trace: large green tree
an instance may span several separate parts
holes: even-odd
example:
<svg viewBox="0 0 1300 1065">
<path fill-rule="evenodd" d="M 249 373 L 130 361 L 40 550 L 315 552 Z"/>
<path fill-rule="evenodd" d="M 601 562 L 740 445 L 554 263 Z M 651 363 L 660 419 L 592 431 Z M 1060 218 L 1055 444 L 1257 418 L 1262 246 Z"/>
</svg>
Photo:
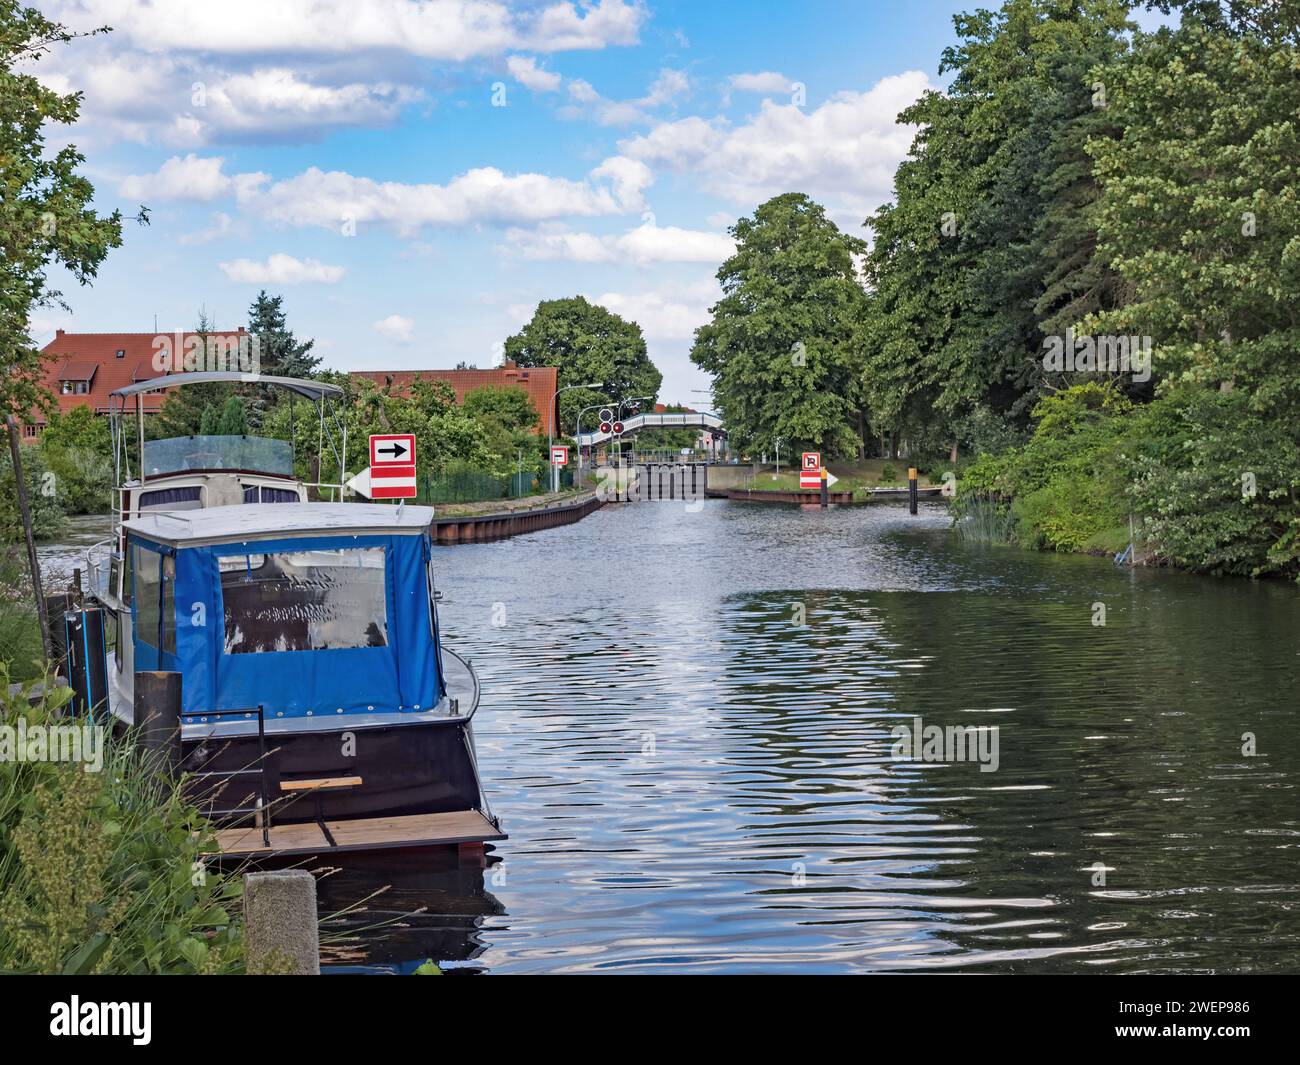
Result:
<svg viewBox="0 0 1300 1065">
<path fill-rule="evenodd" d="M 1103 190 L 1099 205 L 1100 251 L 1133 288 L 1133 298 L 1122 307 L 1097 314 L 1091 324 L 1096 332 L 1145 335 L 1154 339 L 1156 364 L 1168 387 L 1187 385 L 1245 389 L 1256 412 L 1296 424 L 1300 411 L 1300 311 L 1296 311 L 1300 276 L 1300 55 L 1296 37 L 1294 5 L 1232 4 L 1227 18 L 1217 5 L 1186 5 L 1181 27 L 1139 36 L 1130 58 L 1096 71 L 1107 87 L 1114 120 L 1124 127 L 1123 137 L 1095 139 L 1090 144 Z M 1290 7 L 1291 22 L 1275 17 Z"/>
<path fill-rule="evenodd" d="M 947 92 L 928 92 L 898 118 L 919 128 L 910 153 L 895 175 L 895 199 L 867 221 L 876 236 L 865 266 L 872 294 L 860 337 L 864 358 L 864 384 L 873 418 L 883 429 L 916 437 L 939 431 L 955 439 L 986 410 L 1022 418 L 1042 390 L 1068 382 L 1047 380 L 1042 367 L 1042 337 L 1066 329 L 1091 311 L 1118 303 L 1122 287 L 1095 255 L 1093 206 L 1097 192 L 1086 147 L 1089 137 L 1114 133 L 1104 100 L 1088 77 L 1090 68 L 1124 52 L 1128 7 L 1122 0 L 1007 0 L 997 12 L 982 10 L 954 17 L 959 43 L 945 51 L 939 72 L 953 74 Z"/>
<path fill-rule="evenodd" d="M 574 389 L 560 396 L 561 424 L 566 431 L 575 428 L 579 409 L 604 399 L 648 398 L 652 404 L 662 383 L 662 374 L 651 362 L 640 326 L 580 296 L 540 302 L 529 324 L 505 341 L 505 357 L 524 367 L 557 366 L 559 387 L 600 382 L 595 390 Z"/>
<path fill-rule="evenodd" d="M 690 359 L 714 377 L 713 399 L 737 445 L 752 450 L 773 450 L 778 438 L 791 448 L 810 446 L 835 454 L 857 451 L 858 374 L 854 332 L 866 301 L 854 261 L 867 250 L 864 240 L 842 232 L 818 204 L 802 193 L 785 193 L 766 202 L 730 229 L 738 250 L 723 263 L 716 275 L 725 295 L 711 310 L 712 320 L 696 332 Z"/>
<path fill-rule="evenodd" d="M 121 217 L 119 211 L 103 217 L 91 208 L 95 189 L 77 170 L 85 158 L 72 144 L 47 154 L 44 131 L 48 124 L 72 125 L 78 117 L 81 93 L 55 93 L 24 68 L 44 58 L 55 47 L 80 36 L 14 0 L 0 0 L 0 413 L 26 417 L 33 408 L 49 405 L 39 381 L 43 358 L 30 339 L 32 309 L 52 305 L 67 307 L 60 292 L 48 285 L 47 272 L 52 265 L 63 266 L 78 284 L 89 284 L 110 249 L 121 245 Z"/>
</svg>

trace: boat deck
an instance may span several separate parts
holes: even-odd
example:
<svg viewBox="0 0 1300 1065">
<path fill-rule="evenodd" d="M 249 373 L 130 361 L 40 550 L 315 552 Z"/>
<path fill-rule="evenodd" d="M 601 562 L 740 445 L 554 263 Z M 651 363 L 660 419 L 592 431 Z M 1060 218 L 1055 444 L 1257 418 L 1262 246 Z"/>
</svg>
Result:
<svg viewBox="0 0 1300 1065">
<path fill-rule="evenodd" d="M 220 830 L 216 833 L 219 855 L 223 858 L 259 858 L 277 856 L 311 855 L 405 847 L 423 847 L 499 841 L 507 838 L 485 815 L 475 809 L 449 812 L 274 825 L 268 831 L 270 847 L 264 842 L 261 827 L 245 827 Z"/>
</svg>

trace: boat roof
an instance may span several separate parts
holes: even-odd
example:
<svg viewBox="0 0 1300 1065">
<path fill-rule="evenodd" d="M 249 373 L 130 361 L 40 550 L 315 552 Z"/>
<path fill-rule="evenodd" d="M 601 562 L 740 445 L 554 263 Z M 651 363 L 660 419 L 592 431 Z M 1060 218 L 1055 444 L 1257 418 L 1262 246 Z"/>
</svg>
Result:
<svg viewBox="0 0 1300 1065">
<path fill-rule="evenodd" d="M 343 390 L 338 386 L 319 381 L 235 371 L 182 371 L 140 381 L 116 390 L 110 395 L 125 397 L 191 384 L 218 383 L 270 384 L 296 392 L 316 402 L 323 397 L 337 397 L 343 395 Z"/>
<path fill-rule="evenodd" d="M 433 507 L 363 503 L 259 503 L 220 506 L 181 512 L 153 511 L 122 523 L 124 528 L 147 539 L 181 548 L 227 542 L 240 543 L 251 540 L 331 535 L 411 535 L 422 533 L 434 519 Z"/>
</svg>

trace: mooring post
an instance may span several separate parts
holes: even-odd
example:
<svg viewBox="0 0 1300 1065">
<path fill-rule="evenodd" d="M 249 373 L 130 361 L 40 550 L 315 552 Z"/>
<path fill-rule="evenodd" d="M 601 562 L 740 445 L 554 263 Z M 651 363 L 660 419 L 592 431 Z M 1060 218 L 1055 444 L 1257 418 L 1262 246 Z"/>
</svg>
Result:
<svg viewBox="0 0 1300 1065">
<path fill-rule="evenodd" d="M 823 466 L 821 470 L 820 483 L 820 506 L 824 509 L 828 507 L 829 482 L 827 468 Z"/>
<path fill-rule="evenodd" d="M 157 671 L 139 671 L 134 674 L 134 701 L 136 721 L 139 725 L 138 742 L 142 750 L 157 757 L 161 767 L 174 775 L 179 771 L 182 755 L 180 717 L 182 694 L 181 674 L 177 672 Z"/>
<path fill-rule="evenodd" d="M 320 975 L 316 884 L 314 876 L 306 870 L 295 869 L 249 873 L 244 876 L 244 902 L 247 972 L 251 975 L 275 974 Z"/>
<path fill-rule="evenodd" d="M 909 468 L 908 473 L 909 501 L 909 513 L 916 516 L 918 512 L 918 472 L 916 468 Z"/>
</svg>

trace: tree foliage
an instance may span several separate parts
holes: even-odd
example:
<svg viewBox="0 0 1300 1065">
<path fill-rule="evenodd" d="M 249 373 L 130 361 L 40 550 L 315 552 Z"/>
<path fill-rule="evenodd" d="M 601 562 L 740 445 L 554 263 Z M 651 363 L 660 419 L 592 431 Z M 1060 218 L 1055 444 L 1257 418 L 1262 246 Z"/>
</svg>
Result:
<svg viewBox="0 0 1300 1065">
<path fill-rule="evenodd" d="M 557 366 L 559 387 L 599 382 L 595 390 L 574 389 L 560 396 L 560 424 L 566 428 L 576 425 L 578 411 L 603 399 L 617 404 L 621 399 L 646 398 L 653 403 L 662 382 L 662 375 L 650 360 L 640 326 L 580 296 L 540 302 L 530 322 L 505 341 L 505 356 L 521 367 Z"/>
<path fill-rule="evenodd" d="M 778 438 L 793 450 L 803 445 L 836 454 L 855 451 L 859 442 L 850 419 L 859 410 L 854 334 L 866 300 L 854 261 L 866 251 L 865 241 L 842 232 L 817 204 L 804 194 L 788 193 L 770 199 L 730 229 L 738 248 L 716 273 L 724 295 L 711 310 L 711 322 L 697 330 L 690 359 L 714 377 L 713 399 L 738 446 L 772 452 Z"/>
<path fill-rule="evenodd" d="M 78 284 L 89 285 L 109 250 L 121 245 L 121 217 L 118 211 L 102 217 L 91 208 L 94 186 L 77 171 L 85 159 L 72 144 L 47 155 L 44 131 L 49 124 L 68 126 L 76 122 L 82 95 L 57 93 L 18 66 L 41 60 L 57 46 L 71 42 L 78 35 L 14 0 L 0 0 L 0 415 L 10 413 L 21 418 L 38 408 L 49 409 L 49 396 L 38 386 L 43 359 L 30 338 L 32 309 L 52 305 L 65 306 L 62 293 L 47 284 L 50 266 L 63 267 Z"/>
</svg>

